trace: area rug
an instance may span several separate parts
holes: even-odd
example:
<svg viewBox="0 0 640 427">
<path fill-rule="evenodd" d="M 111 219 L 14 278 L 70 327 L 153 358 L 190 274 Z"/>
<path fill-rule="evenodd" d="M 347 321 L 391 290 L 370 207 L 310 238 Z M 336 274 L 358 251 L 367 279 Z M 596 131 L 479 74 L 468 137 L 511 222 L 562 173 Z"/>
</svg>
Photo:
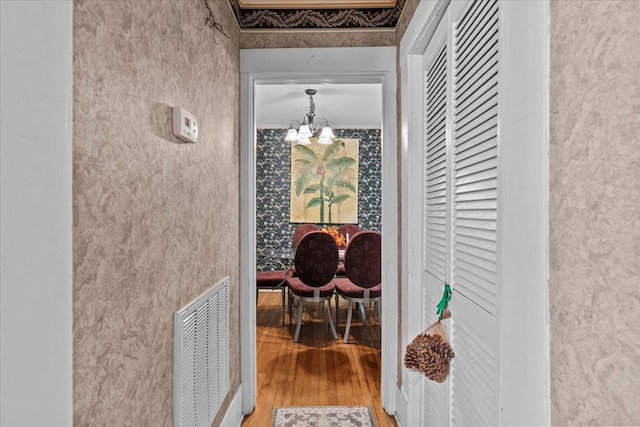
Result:
<svg viewBox="0 0 640 427">
<path fill-rule="evenodd" d="M 375 427 L 375 423 L 371 407 L 367 406 L 359 407 L 337 406 L 313 406 L 311 407 L 297 407 L 275 408 L 273 412 L 273 416 L 272 427 Z"/>
</svg>

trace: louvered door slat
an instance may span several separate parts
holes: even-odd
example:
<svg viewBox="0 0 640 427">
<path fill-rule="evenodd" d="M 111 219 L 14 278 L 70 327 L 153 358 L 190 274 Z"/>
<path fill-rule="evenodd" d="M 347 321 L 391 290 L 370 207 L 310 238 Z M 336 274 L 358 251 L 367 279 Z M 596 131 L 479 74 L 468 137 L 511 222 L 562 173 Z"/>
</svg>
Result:
<svg viewBox="0 0 640 427">
<path fill-rule="evenodd" d="M 487 201 L 491 201 L 496 200 L 497 196 L 497 192 L 495 188 L 482 191 L 461 191 L 455 195 L 454 200 L 456 202 L 462 203 L 466 202 Z"/>
<path fill-rule="evenodd" d="M 482 25 L 470 34 L 470 38 L 466 39 L 459 39 L 460 44 L 469 42 L 468 47 L 459 51 L 460 55 L 457 57 L 457 61 L 461 68 L 465 70 L 459 75 L 464 82 L 466 75 L 471 74 L 478 63 L 493 55 L 490 51 L 496 45 L 497 41 L 495 37 L 497 33 L 497 15 L 483 20 Z"/>
<path fill-rule="evenodd" d="M 494 104 L 496 103 L 497 87 L 497 75 L 493 74 L 482 80 L 477 92 L 473 96 L 467 97 L 457 108 L 458 116 L 461 120 L 468 115 L 472 114 L 476 111 L 480 110 L 484 106 Z"/>
<path fill-rule="evenodd" d="M 433 149 L 427 151 L 428 156 L 430 156 L 430 160 L 427 163 L 427 167 L 429 172 L 427 176 L 430 177 L 436 177 L 441 175 L 445 175 L 443 171 L 446 163 L 445 150 L 444 144 L 446 140 L 443 138 L 434 139 L 436 143 Z"/>
<path fill-rule="evenodd" d="M 430 185 L 427 189 L 427 193 L 438 192 L 440 192 L 446 189 L 446 179 L 442 179 L 440 182 L 436 182 L 432 185 Z"/>
<path fill-rule="evenodd" d="M 466 59 L 477 52 L 477 45 L 479 41 L 486 40 L 485 36 L 497 30 L 497 10 L 492 7 L 490 2 L 482 1 L 477 8 L 472 8 L 473 15 L 469 15 L 464 25 L 459 26 L 456 37 L 456 60 L 460 63 L 466 63 Z"/>
<path fill-rule="evenodd" d="M 496 133 L 491 131 L 488 135 L 485 131 L 484 133 L 485 137 L 479 138 L 474 138 L 466 143 L 458 146 L 458 157 L 461 161 L 487 151 L 495 148 L 495 142 L 494 140 Z"/>
<path fill-rule="evenodd" d="M 446 111 L 440 111 L 435 113 L 434 112 L 434 117 L 428 119 L 432 122 L 428 130 L 427 137 L 431 142 L 428 147 L 432 147 L 435 142 L 437 142 L 437 138 L 443 136 L 446 128 Z M 433 106 L 438 108 L 444 109 L 444 102 L 438 106 Z"/>
<path fill-rule="evenodd" d="M 497 135 L 497 114 L 489 120 L 478 124 L 474 129 L 473 127 L 473 132 L 469 132 L 464 135 L 459 134 L 455 136 L 454 142 L 458 145 L 466 144 L 469 140 L 480 137 L 488 132 L 492 131 Z"/>
<path fill-rule="evenodd" d="M 473 237 L 461 234 L 457 236 L 454 245 L 454 251 L 456 247 L 464 247 L 467 251 L 472 253 L 476 253 L 476 248 L 483 250 L 495 252 L 497 247 L 496 242 L 480 239 Z"/>
<path fill-rule="evenodd" d="M 455 170 L 454 175 L 455 179 L 467 178 L 471 181 L 477 182 L 483 179 L 492 178 L 497 178 L 497 157 L 492 157 L 480 162 L 469 164 L 469 166 Z M 457 183 L 457 188 L 459 188 L 465 184 Z"/>
<path fill-rule="evenodd" d="M 429 92 L 433 94 L 433 99 L 438 99 L 445 92 L 447 87 L 445 77 L 446 79 L 446 70 L 443 62 L 435 65 L 443 68 L 436 73 L 427 78 L 434 80 L 428 84 L 427 89 Z"/>
<path fill-rule="evenodd" d="M 492 272 L 494 275 L 497 273 L 496 268 L 495 258 L 490 255 L 487 251 L 482 252 L 480 251 L 473 251 L 476 253 L 471 254 L 461 251 L 459 251 L 457 255 L 459 260 L 469 263 L 473 264 Z"/>
<path fill-rule="evenodd" d="M 484 210 L 486 211 L 471 212 L 457 211 L 455 215 L 455 219 L 477 219 L 496 220 L 497 216 L 497 212 L 494 210 Z"/>
<path fill-rule="evenodd" d="M 437 56 L 428 70 L 426 74 L 427 76 L 427 82 L 426 80 L 427 87 L 431 87 L 438 84 L 442 78 L 442 76 L 446 74 L 446 67 L 445 65 L 447 56 L 446 53 L 446 47 L 443 46 L 443 49 L 440 50 Z"/>
<path fill-rule="evenodd" d="M 478 229 L 482 229 L 496 231 L 497 225 L 495 221 L 482 220 L 475 218 L 468 218 L 470 219 L 462 218 L 456 218 L 454 221 L 454 225 L 458 227 L 474 228 Z"/>
<path fill-rule="evenodd" d="M 497 184 L 497 178 L 487 178 L 487 179 L 471 182 L 466 185 L 460 187 L 456 189 L 455 194 L 462 194 L 490 189 L 495 189 Z"/>
<path fill-rule="evenodd" d="M 497 116 L 495 110 L 494 112 L 495 106 L 490 106 L 490 107 L 480 112 L 475 116 L 463 122 L 459 122 L 454 133 L 455 139 L 462 138 L 468 133 L 474 131 L 474 134 L 477 133 L 478 128 L 482 129 L 481 125 L 493 120 L 497 120 Z"/>
<path fill-rule="evenodd" d="M 458 119 L 465 117 L 468 113 L 470 104 L 471 104 L 491 90 L 496 87 L 498 79 L 497 73 L 492 70 L 490 72 L 475 75 L 475 79 L 465 86 L 460 88 L 465 90 L 459 93 L 459 98 L 455 100 L 456 102 L 456 107 L 458 114 Z"/>
<path fill-rule="evenodd" d="M 473 262 L 468 262 L 467 257 L 458 257 L 457 260 L 459 268 L 485 283 L 490 284 L 496 281 L 496 269 L 492 267 L 487 268 Z M 487 290 L 492 289 L 489 285 Z M 474 261 L 473 259 L 470 261 Z"/>
<path fill-rule="evenodd" d="M 446 46 L 443 46 L 440 50 L 429 69 L 425 72 L 425 97 L 426 103 L 425 126 L 425 210 L 425 240 L 424 261 L 425 269 L 439 279 L 444 281 L 446 277 L 447 261 L 447 223 L 446 219 L 447 203 L 447 153 L 446 149 L 447 85 Z"/>
<path fill-rule="evenodd" d="M 489 162 L 493 163 L 492 161 L 497 158 L 497 148 L 494 141 L 493 143 L 490 142 L 481 147 L 477 146 L 473 148 L 479 148 L 474 155 L 468 155 L 464 152 L 462 156 L 457 156 L 458 160 L 455 165 L 454 170 L 461 171 L 461 175 L 463 175 L 462 171 L 468 170 L 475 165 L 485 164 Z"/>
<path fill-rule="evenodd" d="M 477 28 L 478 20 L 487 15 L 487 9 L 490 8 L 490 3 L 483 1 L 473 7 L 466 13 L 465 18 L 465 25 L 457 27 L 457 39 L 459 40 L 468 38 L 468 34 L 472 32 Z M 457 43 L 454 45 L 454 49 L 464 49 L 468 45 L 461 45 L 461 43 Z"/>
<path fill-rule="evenodd" d="M 490 80 L 493 77 L 494 73 L 491 66 L 497 63 L 497 46 L 484 46 L 490 56 L 484 57 L 473 57 L 472 60 L 477 60 L 477 62 L 472 62 L 468 65 L 475 68 L 472 73 L 461 74 L 459 82 L 460 91 L 456 94 L 455 103 L 456 107 L 462 98 L 470 95 L 474 93 L 473 89 L 478 87 Z"/>
<path fill-rule="evenodd" d="M 491 230 L 482 229 L 465 227 L 461 226 L 456 226 L 456 235 L 462 236 L 466 236 L 491 242 L 495 242 L 496 232 Z M 473 247 L 470 245 L 470 250 Z"/>
</svg>

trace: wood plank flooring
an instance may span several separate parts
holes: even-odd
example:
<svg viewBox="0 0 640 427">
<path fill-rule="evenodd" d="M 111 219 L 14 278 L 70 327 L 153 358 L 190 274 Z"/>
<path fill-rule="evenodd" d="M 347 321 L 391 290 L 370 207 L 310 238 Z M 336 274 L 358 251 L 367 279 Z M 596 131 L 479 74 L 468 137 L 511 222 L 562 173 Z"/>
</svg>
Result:
<svg viewBox="0 0 640 427">
<path fill-rule="evenodd" d="M 281 296 L 280 292 L 260 292 L 258 300 L 257 323 L 257 402 L 253 413 L 244 419 L 242 427 L 262 427 L 270 425 L 273 409 L 277 407 L 306 406 L 371 406 L 378 426 L 383 427 L 396 426 L 394 418 L 386 414 L 381 406 L 380 393 L 380 326 L 378 321 L 373 325 L 373 306 L 367 308 L 368 326 L 363 327 L 359 315 L 354 311 L 349 344 L 342 343 L 346 314 L 347 301 L 341 300 L 339 305 L 338 340 L 334 340 L 327 322 L 326 311 L 321 311 L 319 303 L 306 305 L 299 342 L 295 344 L 292 339 L 295 329 L 295 317 L 290 326 L 287 315 L 286 326 L 282 327 Z M 332 311 L 335 316 L 335 307 L 332 303 Z"/>
</svg>

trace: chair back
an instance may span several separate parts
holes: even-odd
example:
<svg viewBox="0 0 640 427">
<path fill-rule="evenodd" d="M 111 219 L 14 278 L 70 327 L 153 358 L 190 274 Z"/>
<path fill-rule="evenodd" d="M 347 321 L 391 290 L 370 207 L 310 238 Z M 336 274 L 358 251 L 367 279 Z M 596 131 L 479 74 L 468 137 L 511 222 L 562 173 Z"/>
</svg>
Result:
<svg viewBox="0 0 640 427">
<path fill-rule="evenodd" d="M 353 236 L 346 248 L 344 264 L 346 274 L 350 281 L 356 285 L 366 289 L 371 288 L 381 283 L 381 234 L 374 231 L 360 231 Z"/>
<path fill-rule="evenodd" d="M 308 233 L 312 231 L 317 231 L 318 227 L 313 224 L 303 224 L 298 226 L 295 231 L 293 235 L 292 242 L 292 246 L 294 249 L 297 248 L 302 238 Z"/>
<path fill-rule="evenodd" d="M 333 280 L 339 261 L 338 254 L 338 249 L 334 238 L 329 234 L 319 231 L 311 231 L 303 236 L 296 250 L 294 262 L 296 273 L 301 282 L 312 287 L 321 287 L 327 284 Z"/>
</svg>

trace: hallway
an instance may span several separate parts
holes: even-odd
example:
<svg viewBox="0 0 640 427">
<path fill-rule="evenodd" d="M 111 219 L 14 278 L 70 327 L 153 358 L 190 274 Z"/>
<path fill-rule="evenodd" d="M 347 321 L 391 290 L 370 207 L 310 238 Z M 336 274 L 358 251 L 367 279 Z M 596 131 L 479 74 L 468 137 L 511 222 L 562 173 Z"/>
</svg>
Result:
<svg viewBox="0 0 640 427">
<path fill-rule="evenodd" d="M 258 377 L 256 407 L 251 415 L 244 420 L 243 427 L 269 425 L 274 407 L 327 405 L 325 406 L 371 406 L 378 426 L 383 427 L 397 426 L 394 419 L 386 414 L 380 405 L 380 324 L 362 327 L 358 317 L 354 315 L 349 344 L 342 343 L 347 303 L 341 299 L 338 326 L 339 340 L 334 341 L 325 321 L 327 314 L 305 307 L 305 315 L 298 345 L 292 341 L 292 335 L 295 325 L 286 324 L 283 328 L 279 292 L 261 292 L 258 301 L 257 324 L 257 363 Z M 367 316 L 373 313 L 372 307 L 367 309 Z"/>
</svg>

